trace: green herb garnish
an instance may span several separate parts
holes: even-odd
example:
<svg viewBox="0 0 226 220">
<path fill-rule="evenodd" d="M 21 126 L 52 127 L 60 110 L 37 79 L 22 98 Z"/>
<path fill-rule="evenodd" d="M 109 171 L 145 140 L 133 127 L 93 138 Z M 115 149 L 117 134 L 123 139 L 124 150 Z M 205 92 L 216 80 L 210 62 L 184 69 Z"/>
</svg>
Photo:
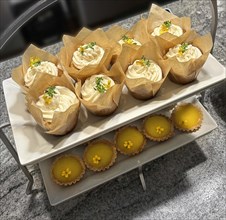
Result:
<svg viewBox="0 0 226 220">
<path fill-rule="evenodd" d="M 86 49 L 90 48 L 94 50 L 94 46 L 96 45 L 96 42 L 91 42 L 85 45 L 81 46 L 80 47 L 80 51 L 83 56 L 85 50 Z"/>
<path fill-rule="evenodd" d="M 103 78 L 101 77 L 96 77 L 96 85 L 94 89 L 101 93 L 107 92 L 106 91 L 105 85 L 104 87 L 102 80 L 103 82 Z"/>
<path fill-rule="evenodd" d="M 166 20 L 163 24 L 165 27 L 169 29 L 172 23 L 170 23 L 172 22 L 168 20 L 167 22 Z"/>
<path fill-rule="evenodd" d="M 56 94 L 55 88 L 57 88 L 55 86 L 51 86 L 45 90 L 45 95 L 47 95 L 52 98 L 54 94 Z"/>
<path fill-rule="evenodd" d="M 184 52 L 188 50 L 188 45 L 190 44 L 186 43 L 182 43 L 182 45 L 180 47 L 178 52 L 180 53 L 178 54 L 183 54 Z"/>
<path fill-rule="evenodd" d="M 150 60 L 146 58 L 145 58 L 144 54 L 141 59 L 144 65 L 149 67 L 150 65 Z"/>
</svg>

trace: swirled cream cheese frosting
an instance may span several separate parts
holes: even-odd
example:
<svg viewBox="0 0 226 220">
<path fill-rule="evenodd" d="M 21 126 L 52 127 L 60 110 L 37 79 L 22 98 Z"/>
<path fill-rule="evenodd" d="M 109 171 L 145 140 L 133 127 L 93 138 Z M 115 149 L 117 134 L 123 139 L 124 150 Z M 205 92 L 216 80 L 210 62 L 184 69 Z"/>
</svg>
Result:
<svg viewBox="0 0 226 220">
<path fill-rule="evenodd" d="M 51 122 L 54 114 L 54 112 L 65 112 L 68 108 L 74 104 L 78 103 L 78 100 L 75 94 L 69 89 L 65 87 L 61 86 L 52 86 L 48 88 L 47 88 L 45 92 L 40 97 L 39 95 L 39 99 L 36 103 L 36 106 L 42 111 L 44 120 Z"/>
<path fill-rule="evenodd" d="M 169 50 L 166 54 L 167 57 L 170 58 L 177 56 L 176 57 L 179 62 L 187 62 L 192 59 L 198 59 L 202 54 L 202 53 L 197 47 L 190 45 L 192 44 L 185 43 L 181 43 L 183 44 L 179 44 L 174 47 L 169 49 Z"/>
<path fill-rule="evenodd" d="M 160 35 L 165 33 L 167 32 L 174 35 L 179 37 L 180 36 L 184 33 L 183 32 L 182 28 L 178 26 L 171 23 L 171 21 L 166 21 L 160 26 L 155 28 L 152 34 L 150 35 L 155 36 L 160 36 Z"/>
<path fill-rule="evenodd" d="M 77 69 L 81 69 L 88 65 L 95 65 L 99 64 L 101 60 L 104 55 L 104 49 L 96 44 L 96 42 L 90 42 L 90 43 L 80 46 L 73 54 L 72 60 L 74 65 Z"/>
<path fill-rule="evenodd" d="M 58 70 L 57 67 L 54 63 L 47 61 L 42 61 L 38 58 L 35 58 L 31 57 L 30 60 L 30 67 L 28 68 L 26 73 L 24 77 L 25 85 L 28 87 L 30 87 L 32 84 L 34 80 L 36 75 L 38 72 L 43 73 L 49 74 L 55 76 L 59 75 L 58 74 Z"/>
<path fill-rule="evenodd" d="M 89 78 L 85 80 L 84 84 L 82 85 L 81 92 L 82 98 L 87 101 L 94 102 L 98 99 L 101 98 L 102 95 L 107 92 L 108 89 L 115 85 L 114 81 L 109 77 L 105 75 L 101 74 L 97 74 L 99 75 L 94 75 Z"/>
<path fill-rule="evenodd" d="M 127 77 L 131 79 L 145 78 L 151 81 L 156 82 L 161 80 L 162 78 L 162 71 L 161 69 L 154 61 L 147 59 L 143 56 L 142 59 L 138 60 L 135 60 L 133 64 L 128 67 L 126 74 Z"/>
<path fill-rule="evenodd" d="M 125 35 L 121 36 L 123 37 L 117 42 L 121 45 L 122 45 L 126 43 L 126 44 L 133 45 L 137 45 L 141 46 L 141 43 L 138 41 Z"/>
</svg>

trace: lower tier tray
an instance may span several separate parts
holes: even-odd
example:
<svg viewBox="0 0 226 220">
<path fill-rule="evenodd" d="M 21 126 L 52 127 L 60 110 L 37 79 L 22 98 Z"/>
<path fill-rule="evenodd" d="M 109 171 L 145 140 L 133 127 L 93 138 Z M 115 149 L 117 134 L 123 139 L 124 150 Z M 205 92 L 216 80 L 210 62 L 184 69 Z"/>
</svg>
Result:
<svg viewBox="0 0 226 220">
<path fill-rule="evenodd" d="M 103 172 L 97 173 L 90 171 L 87 168 L 85 175 L 81 180 L 81 181 L 71 186 L 65 187 L 57 185 L 51 178 L 50 172 L 51 170 L 51 166 L 56 156 L 45 160 L 39 163 L 39 164 L 44 182 L 49 200 L 51 205 L 56 205 L 74 197 L 80 194 L 106 182 L 110 180 L 134 169 L 140 166 L 174 150 L 188 143 L 193 141 L 197 138 L 208 133 L 217 127 L 217 125 L 213 119 L 205 109 L 199 102 L 195 97 L 187 99 L 183 101 L 193 103 L 200 107 L 203 113 L 203 122 L 201 127 L 198 131 L 191 133 L 184 133 L 177 131 L 175 132 L 175 136 L 168 140 L 161 143 L 157 143 L 152 141 L 147 141 L 144 150 L 140 154 L 131 157 L 125 156 L 119 153 L 115 163 L 110 169 Z M 84 149 L 86 145 L 83 144 L 65 152 L 62 154 L 71 153 L 76 154 L 82 156 Z M 112 141 L 116 132 L 113 131 L 100 137 Z M 141 127 L 143 119 L 142 119 L 130 124 L 132 125 L 136 125 L 137 127 Z M 158 112 L 166 115 L 170 114 L 169 108 Z"/>
</svg>

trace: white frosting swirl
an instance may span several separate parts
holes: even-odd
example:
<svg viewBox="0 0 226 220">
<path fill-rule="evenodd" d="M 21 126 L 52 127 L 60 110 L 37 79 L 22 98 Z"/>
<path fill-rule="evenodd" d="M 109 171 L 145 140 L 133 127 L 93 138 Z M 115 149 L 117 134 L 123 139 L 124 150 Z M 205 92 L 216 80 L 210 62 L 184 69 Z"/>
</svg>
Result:
<svg viewBox="0 0 226 220">
<path fill-rule="evenodd" d="M 25 85 L 28 87 L 30 87 L 32 84 L 38 72 L 43 73 L 49 74 L 55 76 L 59 75 L 58 74 L 58 70 L 55 64 L 51 62 L 47 61 L 41 61 L 39 65 L 31 67 L 29 67 L 24 77 Z"/>
<path fill-rule="evenodd" d="M 198 59 L 202 54 L 202 53 L 197 47 L 193 46 L 190 44 L 188 45 L 186 50 L 182 53 L 180 52 L 181 44 L 179 44 L 174 47 L 169 49 L 169 50 L 166 55 L 168 58 L 172 58 L 172 57 L 176 56 L 177 60 L 180 62 L 187 62 L 192 59 Z"/>
<path fill-rule="evenodd" d="M 162 78 L 162 72 L 161 68 L 154 62 L 155 61 L 149 60 L 149 65 L 146 65 L 142 63 L 142 60 L 135 60 L 133 64 L 128 67 L 126 74 L 127 77 L 131 79 L 145 78 L 151 81 L 156 82 L 161 80 Z"/>
<path fill-rule="evenodd" d="M 109 77 L 108 76 L 101 74 L 97 74 L 99 75 L 94 75 L 89 78 L 85 80 L 84 84 L 82 85 L 81 92 L 82 98 L 87 101 L 94 102 L 98 99 L 101 98 L 104 93 L 110 88 L 115 85 L 114 81 Z M 99 78 L 99 82 L 98 84 L 98 80 Z M 99 84 L 99 88 L 98 86 Z"/>
<path fill-rule="evenodd" d="M 72 60 L 75 67 L 79 69 L 81 69 L 88 65 L 95 65 L 99 64 L 101 60 L 104 55 L 104 49 L 101 47 L 95 44 L 94 46 L 90 47 L 89 48 L 89 44 L 84 44 L 76 50 L 73 54 Z"/>
<path fill-rule="evenodd" d="M 179 37 L 180 36 L 183 34 L 183 31 L 181 27 L 173 24 L 171 24 L 171 25 L 168 29 L 167 31 L 163 31 L 162 25 L 158 27 L 155 28 L 151 35 L 154 36 L 160 36 L 162 34 L 167 32 L 174 35 Z"/>
<path fill-rule="evenodd" d="M 75 94 L 69 89 L 65 87 L 61 86 L 55 86 L 53 97 L 48 96 L 45 92 L 43 95 L 39 96 L 39 100 L 36 102 L 36 106 L 42 111 L 43 115 L 43 119 L 51 122 L 54 114 L 54 112 L 65 112 L 68 108 L 74 104 L 78 103 L 78 100 Z"/>
</svg>

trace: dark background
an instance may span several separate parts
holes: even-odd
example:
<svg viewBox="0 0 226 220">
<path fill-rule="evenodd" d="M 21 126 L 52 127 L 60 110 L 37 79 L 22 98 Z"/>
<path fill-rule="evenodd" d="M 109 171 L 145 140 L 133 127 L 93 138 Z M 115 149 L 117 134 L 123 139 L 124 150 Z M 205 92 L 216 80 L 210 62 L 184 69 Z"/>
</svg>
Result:
<svg viewBox="0 0 226 220">
<path fill-rule="evenodd" d="M 16 33 L 3 48 L 0 53 L 0 61 L 13 57 L 22 53 L 29 44 L 32 43 L 40 47 L 42 47 L 53 44 L 60 41 L 63 34 L 68 34 L 73 35 L 82 27 L 94 28 L 106 25 L 139 13 L 144 12 L 149 10 L 151 3 L 155 3 L 159 5 L 165 4 L 174 0 L 58 0 L 58 1 L 35 16 L 20 29 Z M 12 22 L 26 10 L 39 0 L 0 0 L 0 33 L 2 34 Z"/>
</svg>

